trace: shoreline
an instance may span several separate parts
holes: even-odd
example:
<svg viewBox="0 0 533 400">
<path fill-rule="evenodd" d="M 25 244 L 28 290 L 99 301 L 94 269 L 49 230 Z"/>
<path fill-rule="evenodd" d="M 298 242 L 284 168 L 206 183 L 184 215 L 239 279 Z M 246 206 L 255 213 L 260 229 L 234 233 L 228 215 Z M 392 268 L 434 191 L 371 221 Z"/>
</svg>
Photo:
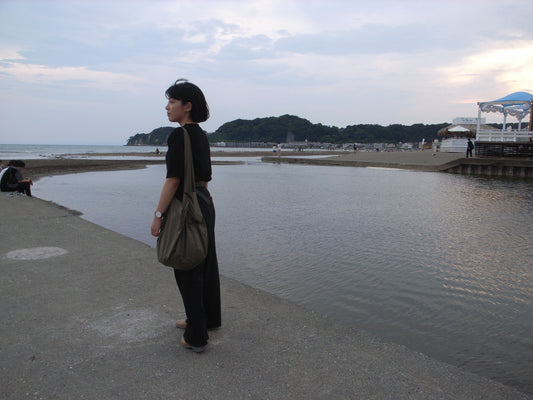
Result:
<svg viewBox="0 0 533 400">
<path fill-rule="evenodd" d="M 280 159 L 271 156 L 262 158 L 262 162 L 332 166 L 382 168 L 402 169 L 427 172 L 443 172 L 464 175 L 470 175 L 523 178 L 528 179 L 533 178 L 533 159 L 524 157 L 476 157 L 466 158 L 463 153 L 454 153 L 423 151 L 407 151 L 403 152 L 361 152 L 332 157 L 309 159 L 305 159 L 294 157 L 284 157 Z"/>
<path fill-rule="evenodd" d="M 311 159 L 302 159 L 288 156 L 281 159 L 282 163 L 308 164 L 318 165 L 384 168 L 407 169 L 432 172 L 443 171 L 465 160 L 463 153 L 444 153 L 419 150 L 414 151 L 374 152 L 361 152 L 344 154 L 339 156 Z M 262 157 L 262 161 L 275 163 L 281 160 L 274 156 Z"/>
<path fill-rule="evenodd" d="M 289 151 L 283 151 L 281 157 L 273 156 L 271 151 L 232 152 L 214 151 L 210 155 L 219 159 L 212 161 L 212 165 L 237 165 L 246 162 L 233 159 L 241 158 L 261 157 L 261 162 L 331 166 L 364 167 L 406 169 L 430 172 L 449 172 L 488 175 L 499 175 L 531 177 L 533 169 L 533 160 L 529 159 L 475 157 L 466 159 L 463 153 L 447 153 L 424 151 L 372 152 L 320 151 L 299 152 Z M 161 155 L 138 153 L 110 153 L 96 154 L 92 153 L 78 156 L 88 158 L 70 158 L 64 157 L 45 159 L 27 159 L 23 175 L 35 181 L 46 176 L 88 172 L 142 169 L 149 165 L 164 164 L 166 159 Z M 134 157 L 141 157 L 136 159 L 126 159 L 114 158 L 119 156 Z M 102 157 L 97 159 L 90 157 Z M 233 158 L 227 160 L 223 158 Z"/>
<path fill-rule="evenodd" d="M 72 155 L 67 155 L 55 158 L 29 159 L 22 159 L 26 164 L 26 168 L 24 168 L 23 175 L 30 178 L 35 181 L 46 176 L 88 172 L 142 169 L 148 165 L 165 164 L 164 154 L 144 153 L 128 152 L 130 153 L 102 153 L 76 154 L 76 157 L 88 157 L 86 158 L 73 158 L 67 157 Z M 211 151 L 211 157 L 227 158 L 244 157 L 263 157 L 273 154 L 269 149 L 262 151 L 231 152 L 217 151 Z M 308 156 L 327 155 L 335 155 L 344 154 L 345 152 L 326 151 L 298 152 L 286 151 L 284 155 L 304 155 Z M 238 161 L 224 161 L 216 160 L 211 162 L 214 165 L 230 165 L 241 164 L 244 162 Z M 143 157 L 140 159 L 105 159 L 105 157 Z M 102 159 L 96 159 L 91 157 L 102 157 Z"/>
<path fill-rule="evenodd" d="M 24 160 L 26 167 L 23 172 L 23 177 L 28 177 L 34 181 L 47 176 L 88 172 L 105 171 L 130 170 L 145 168 L 148 165 L 160 164 L 164 163 L 164 160 L 104 160 L 82 159 L 56 158 L 54 159 L 36 159 Z"/>
</svg>

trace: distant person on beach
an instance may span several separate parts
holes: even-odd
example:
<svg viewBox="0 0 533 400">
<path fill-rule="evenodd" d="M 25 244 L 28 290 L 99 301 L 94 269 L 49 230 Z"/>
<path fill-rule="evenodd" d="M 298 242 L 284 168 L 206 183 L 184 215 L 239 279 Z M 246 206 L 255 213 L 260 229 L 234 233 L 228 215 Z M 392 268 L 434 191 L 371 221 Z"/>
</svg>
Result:
<svg viewBox="0 0 533 400">
<path fill-rule="evenodd" d="M 18 195 L 25 195 L 31 197 L 31 187 L 33 183 L 30 178 L 23 178 L 22 172 L 25 167 L 25 163 L 20 160 L 13 160 L 8 163 L 8 168 L 2 169 L 0 179 L 0 190 L 3 192 L 12 192 L 10 193 L 18 192 Z"/>
<path fill-rule="evenodd" d="M 474 145 L 470 138 L 469 138 L 467 143 L 466 158 L 470 157 L 468 156 L 472 157 L 472 150 L 474 149 Z"/>
<path fill-rule="evenodd" d="M 196 190 L 201 210 L 205 220 L 208 232 L 208 252 L 205 260 L 190 271 L 174 270 L 174 274 L 185 307 L 186 319 L 176 321 L 176 327 L 184 330 L 180 345 L 195 352 L 203 352 L 208 342 L 208 329 L 214 329 L 221 326 L 221 310 L 219 274 L 215 243 L 215 210 L 213 201 L 207 187 L 212 178 L 212 172 L 209 143 L 206 134 L 197 123 L 206 121 L 209 117 L 209 108 L 203 93 L 199 87 L 185 80 L 181 79 L 168 88 L 165 94 L 168 100 L 166 108 L 169 121 L 179 123 L 180 127 L 173 130 L 168 139 L 168 150 L 166 156 L 166 176 L 151 227 L 151 235 L 158 237 L 161 229 L 162 217 L 174 196 L 181 198 L 183 194 L 184 164 L 184 131 L 181 127 L 185 127 L 189 135 L 193 159 L 193 165 L 196 182 Z"/>
</svg>

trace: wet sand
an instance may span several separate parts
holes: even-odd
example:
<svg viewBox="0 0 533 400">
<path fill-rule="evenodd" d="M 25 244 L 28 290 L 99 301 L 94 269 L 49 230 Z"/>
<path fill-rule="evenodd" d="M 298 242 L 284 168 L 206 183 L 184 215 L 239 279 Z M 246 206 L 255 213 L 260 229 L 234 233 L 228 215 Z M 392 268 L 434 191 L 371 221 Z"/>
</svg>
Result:
<svg viewBox="0 0 533 400">
<path fill-rule="evenodd" d="M 141 160 L 106 160 L 84 159 L 54 158 L 56 159 L 37 159 L 25 160 L 26 166 L 23 172 L 23 175 L 35 181 L 40 178 L 52 175 L 68 174 L 85 172 L 100 171 L 129 170 L 143 168 L 148 165 L 159 164 L 165 163 L 160 159 L 149 160 L 151 159 Z"/>
<path fill-rule="evenodd" d="M 465 157 L 465 153 L 449 153 L 433 152 L 430 150 L 426 150 L 422 151 L 413 151 L 381 152 L 360 152 L 343 155 L 335 158 L 337 160 L 350 162 L 355 161 L 377 163 L 388 163 L 402 165 L 411 165 L 434 166 L 442 165 Z"/>
<path fill-rule="evenodd" d="M 466 160 L 464 153 L 449 153 L 433 152 L 429 150 L 423 151 L 408 151 L 386 152 L 359 152 L 337 157 L 329 157 L 324 161 L 352 167 L 369 167 L 392 168 L 407 169 L 432 172 L 443 171 Z"/>
<path fill-rule="evenodd" d="M 127 153 L 77 154 L 76 157 L 88 157 L 86 158 L 74 158 L 64 157 L 49 159 L 34 159 L 24 160 L 26 164 L 23 175 L 30 178 L 35 181 L 45 176 L 86 172 L 101 171 L 127 170 L 144 168 L 148 165 L 161 164 L 165 164 L 164 155 L 157 155 L 153 153 L 142 153 L 131 152 Z M 228 152 L 222 151 L 212 151 L 210 156 L 219 158 L 242 157 L 260 157 L 273 155 L 271 151 L 266 149 L 257 151 Z M 287 155 L 332 155 L 345 154 L 345 152 L 326 151 L 306 152 L 295 152 L 287 150 L 282 154 Z M 212 163 L 216 165 L 238 164 L 241 162 L 235 161 L 229 161 L 217 160 Z M 144 159 L 117 159 L 119 157 L 141 157 Z M 97 157 L 103 158 L 107 157 L 116 159 L 94 159 Z"/>
<path fill-rule="evenodd" d="M 270 156 L 261 158 L 264 162 L 298 164 L 307 164 L 327 166 L 366 167 L 389 168 L 408 169 L 433 172 L 442 171 L 461 163 L 465 159 L 463 153 L 445 153 L 426 151 L 398 151 L 396 152 L 369 152 L 345 153 L 342 155 L 331 157 L 303 159 L 298 157 L 292 157 L 289 155 L 280 159 L 278 157 Z"/>
<path fill-rule="evenodd" d="M 402 168 L 437 171 L 442 167 L 464 158 L 463 153 L 434 153 L 430 151 L 382 152 L 364 152 L 328 151 L 296 152 L 288 150 L 282 153 L 281 161 L 289 163 L 304 163 L 322 165 L 341 165 L 357 167 L 379 167 Z M 35 181 L 45 176 L 97 171 L 127 170 L 144 168 L 148 165 L 161 164 L 165 163 L 164 156 L 160 155 L 133 152 L 129 153 L 77 155 L 77 157 L 88 157 L 86 158 L 73 158 L 35 159 L 25 160 L 26 164 L 24 175 Z M 224 161 L 219 158 L 262 157 L 263 161 L 272 162 L 279 160 L 278 156 L 273 156 L 271 151 L 266 150 L 235 152 L 212 151 L 211 156 L 220 160 L 212 161 L 214 165 L 240 164 L 240 161 Z M 142 159 L 122 159 L 118 157 L 142 157 Z M 330 157 L 309 158 L 301 156 L 328 156 Z M 107 157 L 116 159 L 97 159 L 93 157 Z"/>
</svg>

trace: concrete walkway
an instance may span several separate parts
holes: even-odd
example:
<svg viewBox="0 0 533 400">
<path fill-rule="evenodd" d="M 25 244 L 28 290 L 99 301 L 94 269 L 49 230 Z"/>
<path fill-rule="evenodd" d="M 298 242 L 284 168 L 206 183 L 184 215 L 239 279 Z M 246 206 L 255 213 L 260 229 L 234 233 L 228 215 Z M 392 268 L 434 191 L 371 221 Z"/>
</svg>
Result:
<svg viewBox="0 0 533 400">
<path fill-rule="evenodd" d="M 0 287 L 1 316 L 0 341 L 0 399 L 264 399 L 529 399 L 533 398 L 497 383 L 450 366 L 330 320 L 293 304 L 226 278 L 222 279 L 223 307 L 223 327 L 211 333 L 210 345 L 204 354 L 196 354 L 177 345 L 180 335 L 173 322 L 184 314 L 171 270 L 156 263 L 155 250 L 146 245 L 85 221 L 70 211 L 34 198 L 10 198 L 0 192 L 0 213 L 2 224 L 0 247 L 1 282 Z"/>
</svg>

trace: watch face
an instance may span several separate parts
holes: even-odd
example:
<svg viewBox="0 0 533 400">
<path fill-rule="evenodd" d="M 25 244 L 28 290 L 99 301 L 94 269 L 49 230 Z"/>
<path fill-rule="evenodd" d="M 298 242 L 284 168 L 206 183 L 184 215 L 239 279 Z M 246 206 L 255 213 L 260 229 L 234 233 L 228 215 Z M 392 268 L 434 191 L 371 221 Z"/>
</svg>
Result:
<svg viewBox="0 0 533 400">
<path fill-rule="evenodd" d="M 161 218 L 162 217 L 162 213 L 158 211 L 157 212 L 156 210 L 155 215 L 157 218 Z"/>
</svg>

